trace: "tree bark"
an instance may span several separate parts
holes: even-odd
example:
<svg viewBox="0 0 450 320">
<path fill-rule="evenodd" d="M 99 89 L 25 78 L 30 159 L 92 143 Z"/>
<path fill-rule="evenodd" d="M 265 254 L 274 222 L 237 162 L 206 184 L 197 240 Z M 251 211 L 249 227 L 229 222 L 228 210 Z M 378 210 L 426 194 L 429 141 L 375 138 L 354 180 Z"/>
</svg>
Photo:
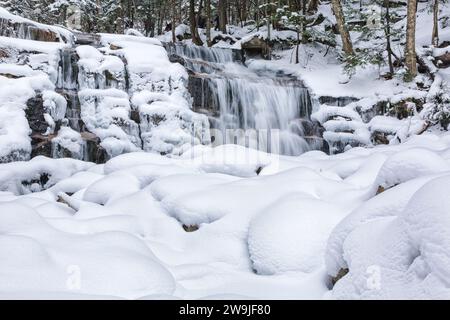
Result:
<svg viewBox="0 0 450 320">
<path fill-rule="evenodd" d="M 353 53 L 353 49 L 351 40 L 350 35 L 347 28 L 345 24 L 345 20 L 340 0 L 331 0 L 332 9 L 336 18 L 336 19 L 338 30 L 341 36 L 343 47 L 343 51 L 344 51 L 346 55 L 352 55 Z"/>
<path fill-rule="evenodd" d="M 438 24 L 439 7 L 438 4 L 439 0 L 434 0 L 433 9 L 433 23 L 432 40 L 432 44 L 437 47 L 439 44 Z"/>
<path fill-rule="evenodd" d="M 416 18 L 417 0 L 408 0 L 407 7 L 407 22 L 406 35 L 405 58 L 405 64 L 408 71 L 408 75 L 405 80 L 409 81 L 417 75 L 417 68 L 415 46 L 415 40 Z"/>
<path fill-rule="evenodd" d="M 190 3 L 189 8 L 189 12 L 190 28 L 192 40 L 195 45 L 203 46 L 203 43 L 199 36 L 197 27 L 195 11 L 195 0 L 190 0 L 189 3 Z"/>
<path fill-rule="evenodd" d="M 205 0 L 206 14 L 207 19 L 206 24 L 206 31 L 207 43 L 208 47 L 211 47 L 212 43 L 211 34 L 211 5 L 210 0 Z"/>
<path fill-rule="evenodd" d="M 390 10 L 390 0 L 385 0 L 384 3 L 385 3 L 386 11 L 385 19 L 386 23 L 385 28 L 386 44 L 386 48 L 388 56 L 388 62 L 390 74 L 393 75 L 394 73 L 394 69 L 392 59 L 392 51 L 390 37 Z"/>
<path fill-rule="evenodd" d="M 171 24 L 172 24 L 171 28 L 172 36 L 172 42 L 175 43 L 177 39 L 176 36 L 176 23 L 175 25 L 176 19 L 176 4 L 175 6 L 176 1 L 174 0 L 172 0 L 171 3 L 172 7 L 172 11 L 171 16 L 172 14 L 171 20 Z"/>
<path fill-rule="evenodd" d="M 227 0 L 219 0 L 218 4 L 219 24 L 219 28 L 222 33 L 226 33 L 227 32 L 226 28 L 227 22 Z"/>
<path fill-rule="evenodd" d="M 316 13 L 318 9 L 318 5 L 320 2 L 320 0 L 311 0 L 309 1 L 308 10 L 307 8 L 308 13 L 312 15 L 312 14 Z"/>
</svg>

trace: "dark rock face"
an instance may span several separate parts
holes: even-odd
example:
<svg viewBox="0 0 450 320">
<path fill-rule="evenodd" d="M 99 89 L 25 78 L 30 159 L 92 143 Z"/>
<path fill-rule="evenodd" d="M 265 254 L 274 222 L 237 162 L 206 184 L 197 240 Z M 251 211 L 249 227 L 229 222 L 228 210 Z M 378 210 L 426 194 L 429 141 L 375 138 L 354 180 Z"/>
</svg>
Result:
<svg viewBox="0 0 450 320">
<path fill-rule="evenodd" d="M 326 104 L 332 106 L 345 106 L 353 102 L 358 101 L 358 99 L 353 97 L 340 97 L 324 96 L 320 96 L 319 98 L 319 102 L 322 104 Z"/>
<path fill-rule="evenodd" d="M 93 34 L 78 32 L 74 32 L 75 38 L 75 44 L 80 45 L 88 45 L 96 47 L 100 46 L 101 35 L 97 34 Z"/>
<path fill-rule="evenodd" d="M 335 277 L 332 277 L 331 281 L 333 287 L 340 279 L 341 279 L 346 275 L 348 274 L 349 270 L 348 268 L 341 268 L 338 273 Z"/>
<path fill-rule="evenodd" d="M 26 152 L 22 150 L 15 150 L 6 156 L 4 156 L 0 157 L 0 163 L 7 163 L 17 161 L 29 160 L 29 154 Z"/>
<path fill-rule="evenodd" d="M 35 179 L 21 181 L 21 184 L 23 188 L 31 191 L 38 191 L 43 190 L 49 187 L 48 183 L 50 179 L 51 175 L 45 172 L 41 172 Z"/>
<path fill-rule="evenodd" d="M 80 102 L 78 96 L 77 91 L 73 90 L 57 90 L 57 92 L 63 96 L 67 102 L 67 106 L 65 118 L 68 120 L 68 126 L 77 132 L 81 132 L 86 130 L 84 123 L 81 118 L 81 109 Z"/>
<path fill-rule="evenodd" d="M 9 53 L 5 50 L 0 48 L 0 59 L 4 58 L 8 58 L 9 57 Z"/>
<path fill-rule="evenodd" d="M 450 53 L 448 52 L 444 54 L 435 58 L 436 64 L 439 68 L 446 68 L 450 67 Z"/>
<path fill-rule="evenodd" d="M 38 95 L 32 98 L 27 101 L 27 108 L 25 111 L 27 119 L 33 134 L 41 134 L 45 133 L 48 126 L 47 122 L 45 120 L 44 115 L 45 111 L 44 111 L 42 95 Z"/>
<path fill-rule="evenodd" d="M 100 145 L 100 139 L 94 134 L 90 132 L 85 131 L 81 133 L 81 136 L 86 143 L 87 154 L 87 158 L 89 158 L 85 160 L 90 161 L 96 163 L 105 163 L 109 158 L 105 149 L 103 149 Z"/>
<path fill-rule="evenodd" d="M 55 136 L 54 135 L 50 135 L 32 134 L 31 138 L 32 140 L 32 150 L 31 157 L 41 156 L 52 157 L 52 140 Z"/>
<path fill-rule="evenodd" d="M 52 31 L 37 27 L 30 23 L 18 22 L 14 22 L 0 17 L 0 36 L 4 36 L 8 37 L 26 39 L 40 41 L 53 42 L 57 42 L 61 40 L 66 41 L 69 39 L 60 39 L 60 35 Z"/>
<path fill-rule="evenodd" d="M 379 102 L 371 108 L 369 109 L 362 110 L 361 108 L 357 108 L 358 113 L 361 115 L 362 120 L 364 123 L 368 123 L 371 119 L 378 115 L 384 115 L 387 111 L 388 107 L 388 103 L 384 101 L 380 101 L 382 102 Z"/>
<path fill-rule="evenodd" d="M 45 135 L 48 125 L 44 117 L 45 110 L 44 112 L 43 100 L 41 95 L 37 95 L 36 97 L 32 98 L 27 101 L 27 107 L 25 111 L 26 116 L 31 130 L 32 130 L 31 137 L 31 142 L 32 148 L 31 157 L 34 157 L 40 155 L 51 157 L 52 153 L 52 145 L 51 141 L 54 137 L 54 135 Z"/>
<path fill-rule="evenodd" d="M 250 40 L 245 42 L 241 45 L 242 49 L 244 52 L 246 57 L 257 58 L 270 59 L 270 47 L 266 41 L 256 36 Z"/>
<path fill-rule="evenodd" d="M 210 80 L 206 77 L 200 75 L 192 74 L 189 77 L 188 85 L 188 89 L 192 97 L 192 106 L 194 111 L 200 113 L 205 114 L 212 117 L 217 117 L 221 114 L 213 102 L 214 97 L 214 93 L 211 88 Z"/>
</svg>

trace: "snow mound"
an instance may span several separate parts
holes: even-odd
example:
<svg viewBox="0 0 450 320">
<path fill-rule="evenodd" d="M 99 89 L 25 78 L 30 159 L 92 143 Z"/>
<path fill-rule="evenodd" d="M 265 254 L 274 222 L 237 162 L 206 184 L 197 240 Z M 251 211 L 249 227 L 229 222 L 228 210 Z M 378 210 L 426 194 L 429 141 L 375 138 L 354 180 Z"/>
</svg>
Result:
<svg viewBox="0 0 450 320">
<path fill-rule="evenodd" d="M 269 207 L 253 219 L 250 225 L 248 242 L 250 257 L 254 268 L 258 274 L 277 274 L 291 271 L 312 272 L 323 266 L 323 256 L 329 234 L 333 228 L 342 217 L 342 213 L 340 209 L 326 202 L 303 195 L 291 195 L 280 199 L 277 203 Z"/>
<path fill-rule="evenodd" d="M 377 180 L 378 185 L 385 189 L 410 180 L 421 176 L 433 174 L 450 170 L 450 166 L 444 159 L 434 152 L 421 148 L 414 148 L 396 153 L 389 157 L 385 162 L 381 168 L 378 175 Z"/>
<path fill-rule="evenodd" d="M 449 299 L 450 295 L 448 279 L 450 267 L 450 253 L 449 248 L 450 234 L 449 230 L 450 221 L 448 211 L 450 198 L 446 187 L 450 182 L 448 174 L 427 182 L 412 195 L 409 201 L 400 212 L 396 211 L 390 216 L 374 218 L 357 226 L 347 236 L 343 244 L 343 256 L 349 270 L 348 274 L 339 280 L 333 289 L 333 296 L 337 298 L 397 299 L 414 298 Z"/>
<path fill-rule="evenodd" d="M 14 203 L 0 203 L 0 256 L 3 262 L 0 277 L 3 292 L 16 291 L 23 291 L 58 292 L 90 295 L 119 296 L 133 298 L 157 293 L 170 294 L 174 292 L 174 281 L 170 273 L 160 264 L 151 251 L 142 241 L 125 233 L 115 232 L 107 232 L 81 236 L 58 231 L 52 227 L 34 210 L 26 206 Z"/>
</svg>

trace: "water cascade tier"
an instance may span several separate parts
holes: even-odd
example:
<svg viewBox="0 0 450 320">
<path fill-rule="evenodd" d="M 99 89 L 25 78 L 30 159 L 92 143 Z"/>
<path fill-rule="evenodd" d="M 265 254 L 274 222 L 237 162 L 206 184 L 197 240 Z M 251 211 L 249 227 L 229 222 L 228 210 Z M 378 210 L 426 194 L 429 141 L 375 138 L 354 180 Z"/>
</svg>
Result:
<svg viewBox="0 0 450 320">
<path fill-rule="evenodd" d="M 299 79 L 280 73 L 276 73 L 253 69 L 246 66 L 244 56 L 240 50 L 220 48 L 208 48 L 191 45 L 171 44 L 165 44 L 166 48 L 172 61 L 177 61 L 183 64 L 189 71 L 189 90 L 193 99 L 193 107 L 194 111 L 208 115 L 211 127 L 222 133 L 221 142 L 236 143 L 252 147 L 256 145 L 259 150 L 274 152 L 286 155 L 299 155 L 307 151 L 318 149 L 326 149 L 321 134 L 320 126 L 311 121 L 312 101 L 308 90 Z"/>
</svg>

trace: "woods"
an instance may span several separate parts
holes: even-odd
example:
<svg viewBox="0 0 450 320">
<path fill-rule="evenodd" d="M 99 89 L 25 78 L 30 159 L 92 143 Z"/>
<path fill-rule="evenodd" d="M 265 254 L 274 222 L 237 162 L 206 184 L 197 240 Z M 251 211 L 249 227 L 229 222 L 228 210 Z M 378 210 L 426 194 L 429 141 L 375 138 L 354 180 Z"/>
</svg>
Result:
<svg viewBox="0 0 450 320">
<path fill-rule="evenodd" d="M 375 0 L 365 1 L 339 0 L 322 1 L 316 0 L 176 0 L 86 0 L 55 1 L 45 0 L 32 0 L 24 2 L 19 0 L 2 0 L 1 5 L 12 12 L 45 23 L 65 25 L 73 16 L 74 7 L 81 12 L 79 30 L 89 33 L 95 32 L 122 33 L 131 28 L 139 30 L 147 36 L 158 36 L 170 32 L 170 41 L 175 42 L 190 38 L 194 44 L 211 46 L 228 34 L 233 33 L 228 26 L 252 26 L 251 30 L 266 29 L 266 41 L 270 41 L 275 31 L 292 30 L 296 32 L 294 62 L 299 64 L 299 48 L 301 44 L 318 42 L 334 47 L 342 45 L 342 58 L 346 65 L 346 70 L 351 74 L 354 68 L 368 63 L 389 65 L 389 74 L 394 74 L 396 67 L 403 65 L 407 71 L 406 80 L 414 78 L 417 73 L 415 46 L 415 39 L 417 0 L 410 0 L 403 2 L 388 0 Z M 430 45 L 439 46 L 439 0 L 429 0 L 429 10 L 432 18 Z M 382 49 L 374 48 L 370 50 L 358 47 L 357 42 L 377 40 L 381 35 L 386 40 Z M 329 7 L 334 16 L 334 21 L 325 19 L 322 12 L 318 12 L 319 4 L 324 8 Z M 379 7 L 378 19 L 371 17 L 369 13 L 374 5 Z M 403 54 L 393 48 L 392 43 L 404 42 Z M 363 31 L 362 35 L 352 39 L 351 35 L 354 31 L 358 32 Z M 404 27 L 399 27 L 398 22 L 404 19 Z M 370 27 L 368 22 L 376 20 L 376 24 Z M 324 25 L 320 28 L 311 28 L 317 25 Z M 376 33 L 379 28 L 381 34 Z"/>
</svg>

